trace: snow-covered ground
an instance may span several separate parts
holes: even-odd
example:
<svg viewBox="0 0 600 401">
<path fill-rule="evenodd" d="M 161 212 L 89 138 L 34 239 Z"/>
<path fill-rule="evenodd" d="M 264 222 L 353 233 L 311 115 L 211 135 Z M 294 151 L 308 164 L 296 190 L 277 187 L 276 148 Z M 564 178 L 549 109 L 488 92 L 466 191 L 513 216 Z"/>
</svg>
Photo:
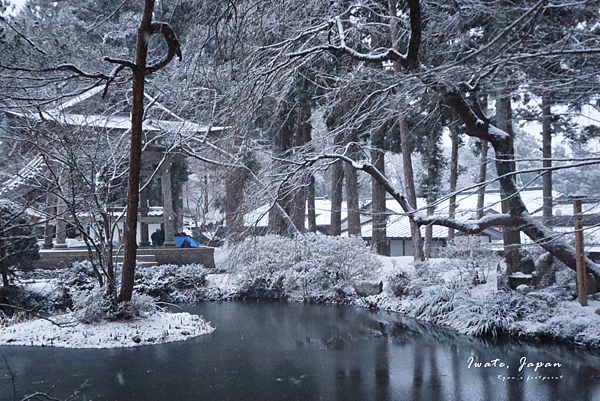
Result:
<svg viewBox="0 0 600 401">
<path fill-rule="evenodd" d="M 212 333 L 215 329 L 200 316 L 183 313 L 158 312 L 151 315 L 140 317 L 130 321 L 104 321 L 100 323 L 90 324 L 79 323 L 72 313 L 52 317 L 53 321 L 62 325 L 56 325 L 47 320 L 42 319 L 30 320 L 3 327 L 0 331 L 0 345 L 43 346 L 74 348 L 114 348 L 140 346 L 187 340 L 202 335 Z"/>
</svg>

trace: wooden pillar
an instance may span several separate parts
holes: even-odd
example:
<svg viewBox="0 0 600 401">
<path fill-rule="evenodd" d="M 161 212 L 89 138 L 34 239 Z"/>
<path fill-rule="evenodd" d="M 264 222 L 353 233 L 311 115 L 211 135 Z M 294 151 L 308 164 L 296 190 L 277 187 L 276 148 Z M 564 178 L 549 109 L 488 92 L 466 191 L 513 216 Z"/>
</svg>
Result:
<svg viewBox="0 0 600 401">
<path fill-rule="evenodd" d="M 66 229 L 67 225 L 65 220 L 67 208 L 66 204 L 64 200 L 61 196 L 57 196 L 56 217 L 56 242 L 54 248 L 62 249 L 67 248 L 66 239 Z M 68 171 L 63 170 L 59 177 L 59 185 L 58 192 L 66 195 L 66 190 L 65 186 L 67 179 L 66 175 Z"/>
<path fill-rule="evenodd" d="M 584 251 L 583 225 L 582 222 L 582 202 L 581 198 L 573 198 L 574 218 L 574 223 L 576 246 L 576 256 L 577 278 L 577 284 L 579 300 L 582 306 L 587 306 L 587 272 Z"/>
<path fill-rule="evenodd" d="M 141 218 L 148 217 L 149 210 L 148 203 L 147 189 L 143 189 L 145 190 L 140 191 L 140 198 L 139 211 Z M 150 247 L 148 223 L 143 221 L 142 219 L 140 224 L 141 228 L 141 236 L 140 247 Z M 145 176 L 141 180 L 146 181 L 149 177 Z"/>
<path fill-rule="evenodd" d="M 174 240 L 174 218 L 171 187 L 171 161 L 169 157 L 161 167 L 161 178 L 162 194 L 163 206 L 164 228 L 165 238 L 164 247 L 176 247 L 176 244 Z"/>
<path fill-rule="evenodd" d="M 43 249 L 53 249 L 53 228 L 50 223 L 50 216 L 56 213 L 56 209 L 53 206 L 53 195 L 49 192 L 47 193 L 46 210 L 46 218 L 44 230 L 44 238 Z"/>
</svg>

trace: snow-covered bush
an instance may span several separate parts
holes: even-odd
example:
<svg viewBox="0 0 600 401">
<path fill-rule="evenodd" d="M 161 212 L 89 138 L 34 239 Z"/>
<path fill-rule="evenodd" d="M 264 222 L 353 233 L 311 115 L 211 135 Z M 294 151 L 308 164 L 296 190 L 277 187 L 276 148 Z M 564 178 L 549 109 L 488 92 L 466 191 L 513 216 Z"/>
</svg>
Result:
<svg viewBox="0 0 600 401">
<path fill-rule="evenodd" d="M 374 257 L 362 239 L 358 237 L 336 237 L 317 234 L 304 234 L 291 239 L 272 235 L 251 238 L 240 244 L 232 251 L 229 261 L 229 270 L 239 273 L 243 279 L 240 293 L 241 297 L 264 297 L 281 299 L 287 296 L 298 297 L 305 300 L 322 299 L 329 296 L 338 297 L 342 288 L 361 281 L 376 279 L 381 269 L 381 262 Z"/>
<path fill-rule="evenodd" d="M 449 287 L 445 285 L 439 285 L 430 288 L 418 298 L 413 305 L 403 311 L 410 316 L 435 323 L 444 324 L 447 320 L 450 313 L 465 303 L 468 298 L 468 294 L 462 286 L 457 286 Z"/>
<path fill-rule="evenodd" d="M 478 336 L 491 336 L 495 337 L 500 334 L 506 333 L 510 330 L 510 326 L 518 317 L 516 306 L 519 302 L 517 294 L 506 292 L 498 292 L 494 293 L 488 293 L 483 296 L 474 299 L 469 298 L 450 313 L 444 323 L 464 334 Z"/>
<path fill-rule="evenodd" d="M 154 313 L 158 310 L 155 299 L 147 295 L 136 293 L 133 294 L 131 301 L 117 304 L 107 293 L 105 288 L 96 286 L 91 291 L 82 291 L 76 292 L 73 296 L 74 312 L 77 320 L 83 323 L 92 323 L 104 320 L 117 320 L 129 319 Z"/>
<path fill-rule="evenodd" d="M 486 243 L 482 242 L 482 237 L 476 236 L 459 236 L 444 249 L 444 257 L 451 259 L 447 262 L 450 268 L 457 268 L 459 271 L 459 280 L 475 284 L 482 284 L 486 283 L 489 275 L 497 266 L 501 258 Z"/>
<path fill-rule="evenodd" d="M 163 302 L 186 303 L 193 303 L 202 299 L 207 282 L 206 277 L 209 271 L 201 265 L 192 264 L 183 266 L 173 265 L 165 265 L 145 267 L 137 267 L 135 274 L 135 282 L 134 291 L 138 293 L 147 295 L 154 297 Z"/>
<path fill-rule="evenodd" d="M 91 263 L 88 259 L 83 261 L 73 262 L 70 268 L 65 271 L 63 281 L 66 286 L 79 290 L 91 290 L 98 283 L 97 279 L 94 275 L 94 271 Z"/>
<path fill-rule="evenodd" d="M 440 276 L 439 268 L 428 261 L 422 262 L 413 262 L 414 272 L 409 272 L 402 269 L 394 269 L 387 278 L 392 292 L 396 296 L 400 298 L 407 296 L 418 297 L 422 294 L 423 290 L 427 287 L 444 284 Z"/>
<path fill-rule="evenodd" d="M 395 269 L 388 277 L 388 283 L 390 289 L 394 295 L 400 298 L 410 295 L 415 295 L 410 293 L 411 278 L 407 272 L 402 269 Z M 419 293 L 414 296 L 420 295 Z"/>
</svg>

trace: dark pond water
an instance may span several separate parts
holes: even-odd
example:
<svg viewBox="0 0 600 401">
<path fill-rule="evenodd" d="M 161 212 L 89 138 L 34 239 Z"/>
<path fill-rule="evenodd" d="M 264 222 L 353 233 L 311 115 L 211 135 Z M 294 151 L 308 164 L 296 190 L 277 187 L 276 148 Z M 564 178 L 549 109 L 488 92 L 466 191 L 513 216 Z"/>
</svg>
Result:
<svg viewBox="0 0 600 401">
<path fill-rule="evenodd" d="M 594 351 L 550 345 L 542 347 L 525 345 L 487 343 L 394 314 L 345 307 L 277 303 L 226 302 L 201 304 L 187 309 L 206 316 L 218 329 L 212 334 L 181 343 L 113 350 L 75 350 L 54 348 L 0 347 L 0 352 L 13 373 L 17 399 L 37 390 L 55 397 L 66 398 L 85 383 L 80 400 L 421 400 L 600 400 L 600 355 Z M 5 362 L 0 357 L 0 400 L 13 400 L 13 384 Z M 535 369 L 526 365 L 518 371 L 523 357 L 527 363 L 561 363 L 561 367 Z M 479 362 L 492 364 L 495 359 L 495 367 L 475 366 Z"/>
</svg>

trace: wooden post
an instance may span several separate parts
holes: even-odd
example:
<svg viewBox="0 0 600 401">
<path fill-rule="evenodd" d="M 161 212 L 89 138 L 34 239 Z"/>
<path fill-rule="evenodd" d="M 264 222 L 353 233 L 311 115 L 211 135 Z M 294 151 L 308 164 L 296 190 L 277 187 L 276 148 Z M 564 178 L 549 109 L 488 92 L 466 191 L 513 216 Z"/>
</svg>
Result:
<svg viewBox="0 0 600 401">
<path fill-rule="evenodd" d="M 53 201 L 53 195 L 49 192 L 47 193 L 46 210 L 46 218 L 44 230 L 44 240 L 43 249 L 53 249 L 53 237 L 52 228 L 53 228 L 50 224 L 50 216 L 56 213 L 56 208 L 52 205 Z"/>
<path fill-rule="evenodd" d="M 587 306 L 587 272 L 584 251 L 583 224 L 582 223 L 582 201 L 580 197 L 576 198 L 573 198 L 574 218 L 574 223 L 576 247 L 577 282 L 579 301 L 582 306 Z"/>
<path fill-rule="evenodd" d="M 61 196 L 57 196 L 56 217 L 56 242 L 53 247 L 57 249 L 65 249 L 69 246 L 66 243 L 66 231 L 67 227 L 66 220 L 67 204 Z M 66 169 L 63 169 L 60 174 L 59 179 L 59 186 L 58 191 L 64 195 L 62 196 L 67 196 L 66 184 L 67 180 L 66 176 L 67 172 Z"/>
<path fill-rule="evenodd" d="M 170 171 L 171 167 L 171 160 L 168 156 L 162 167 L 162 173 L 161 180 L 162 190 L 163 206 L 164 226 L 165 240 L 163 245 L 166 247 L 176 247 L 176 244 L 174 240 L 174 221 L 172 201 L 171 182 L 171 175 Z"/>
</svg>

